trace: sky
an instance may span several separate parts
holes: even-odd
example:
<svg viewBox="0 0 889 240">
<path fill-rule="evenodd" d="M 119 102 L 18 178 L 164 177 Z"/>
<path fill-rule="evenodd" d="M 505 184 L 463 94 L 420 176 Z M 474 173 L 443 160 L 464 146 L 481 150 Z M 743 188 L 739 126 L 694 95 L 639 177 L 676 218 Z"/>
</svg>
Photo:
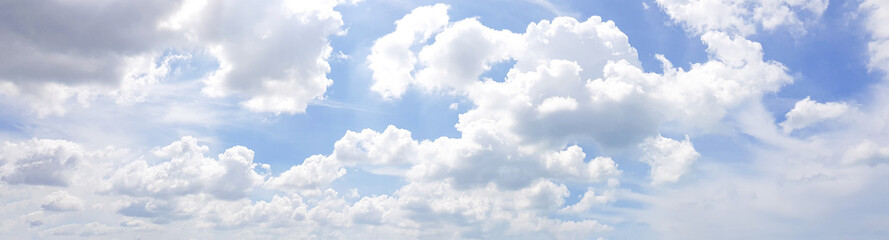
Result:
<svg viewBox="0 0 889 240">
<path fill-rule="evenodd" d="M 674 239 L 883 239 L 889 232 L 889 110 L 889 2 L 881 0 L 593 0 L 452 1 L 360 0 L 174 0 L 152 1 L 96 0 L 0 1 L 0 230 L 1 239 Z"/>
</svg>

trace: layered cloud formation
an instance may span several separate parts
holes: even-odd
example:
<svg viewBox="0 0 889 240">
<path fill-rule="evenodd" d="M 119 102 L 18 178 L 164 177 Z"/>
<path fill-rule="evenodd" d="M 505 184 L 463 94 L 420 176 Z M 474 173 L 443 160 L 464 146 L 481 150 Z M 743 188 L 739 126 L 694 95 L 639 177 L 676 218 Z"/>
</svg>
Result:
<svg viewBox="0 0 889 240">
<path fill-rule="evenodd" d="M 350 34 L 340 7 L 364 3 L 341 1 L 279 1 L 263 2 L 186 0 L 149 3 L 110 1 L 88 2 L 43 1 L 11 3 L 1 11 L 0 84 L 3 101 L 24 105 L 21 120 L 40 122 L 26 134 L 0 134 L 0 170 L 0 238 L 122 238 L 353 239 L 358 238 L 423 239 L 713 239 L 788 238 L 792 239 L 877 238 L 886 235 L 889 163 L 889 98 L 885 96 L 889 31 L 882 24 L 889 14 L 889 4 L 864 0 L 856 9 L 867 38 L 867 69 L 880 77 L 860 99 L 803 97 L 787 100 L 784 109 L 774 104 L 777 93 L 800 79 L 796 71 L 768 57 L 756 34 L 783 31 L 799 38 L 828 11 L 828 1 L 656 0 L 666 20 L 701 42 L 703 60 L 677 66 L 663 54 L 653 54 L 661 68 L 645 70 L 639 52 L 615 22 L 596 16 L 583 18 L 562 16 L 529 22 L 517 31 L 493 27 L 480 17 L 458 18 L 453 5 L 433 4 L 403 11 L 388 31 L 360 41 L 366 45 L 359 65 L 365 73 L 360 86 L 383 104 L 434 98 L 458 101 L 446 107 L 455 112 L 454 133 L 437 135 L 395 124 L 376 130 L 369 126 L 347 131 L 332 144 L 294 162 L 275 164 L 275 147 L 248 147 L 202 134 L 238 124 L 283 121 L 281 115 L 305 113 L 310 104 L 323 101 L 333 83 L 333 38 Z M 58 126 L 93 126 L 84 121 L 58 125 L 43 123 L 70 113 L 106 114 L 108 103 L 124 109 L 153 110 L 140 104 L 165 106 L 162 122 L 197 123 L 201 126 L 171 132 L 158 125 L 143 135 L 166 139 L 163 144 L 139 145 L 150 140 L 116 142 L 122 138 L 139 138 L 116 122 L 84 134 Z M 120 117 L 137 123 L 156 124 L 154 111 Z M 263 118 L 235 117 L 250 112 L 266 113 Z M 310 124 L 338 124 L 326 117 Z M 236 141 L 251 138 L 250 134 L 234 133 Z M 202 58 L 213 63 L 198 70 Z"/>
<path fill-rule="evenodd" d="M 241 104 L 252 111 L 280 113 L 304 112 L 309 101 L 322 98 L 332 81 L 325 76 L 331 71 L 327 60 L 331 55 L 329 36 L 345 33 L 341 15 L 332 9 L 345 1 L 318 1 L 311 3 L 288 1 L 271 1 L 260 5 L 239 1 L 186 0 L 153 2 L 105 1 L 88 2 L 40 1 L 14 3 L 4 9 L 1 38 L 6 42 L 0 51 L 5 56 L 0 64 L 0 82 L 5 88 L 0 94 L 28 99 L 34 111 L 41 115 L 64 114 L 68 103 L 72 101 L 85 105 L 97 98 L 111 97 L 119 103 L 128 104 L 141 101 L 150 87 L 165 79 L 176 61 L 197 55 L 208 55 L 218 60 L 218 68 L 206 76 L 203 93 L 212 97 L 235 96 L 245 99 Z M 63 14 L 56 14 L 59 9 L 67 9 Z"/>
</svg>

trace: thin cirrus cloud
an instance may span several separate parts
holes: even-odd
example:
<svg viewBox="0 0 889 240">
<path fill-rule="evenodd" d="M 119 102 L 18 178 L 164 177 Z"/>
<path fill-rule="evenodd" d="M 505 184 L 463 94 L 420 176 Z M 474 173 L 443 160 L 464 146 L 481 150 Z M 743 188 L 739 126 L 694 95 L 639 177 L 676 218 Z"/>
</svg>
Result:
<svg viewBox="0 0 889 240">
<path fill-rule="evenodd" d="M 364 238 L 407 239 L 711 239 L 715 238 L 880 239 L 889 227 L 885 203 L 889 169 L 886 80 L 879 81 L 858 99 L 839 96 L 784 97 L 780 90 L 798 80 L 798 71 L 768 57 L 769 46 L 757 40 L 774 36 L 805 37 L 834 5 L 825 0 L 773 1 L 740 0 L 646 1 L 640 11 L 658 14 L 658 26 L 677 29 L 701 41 L 705 60 L 674 65 L 669 51 L 642 56 L 632 44 L 641 41 L 623 31 L 634 27 L 593 15 L 585 18 L 559 16 L 522 22 L 522 28 L 501 29 L 497 21 L 465 14 L 465 2 L 411 6 L 389 18 L 379 16 L 380 33 L 351 35 L 356 8 L 395 7 L 392 1 L 281 1 L 261 2 L 188 0 L 153 2 L 85 1 L 44 1 L 9 3 L 1 9 L 0 45 L 0 94 L 5 108 L 27 111 L 6 114 L 10 128 L 0 128 L 0 214 L 0 238 L 98 238 L 341 239 Z M 337 139 L 305 156 L 286 155 L 288 144 L 260 145 L 254 138 L 309 138 L 311 133 L 276 128 L 291 120 L 314 119 L 306 124 L 343 124 L 325 111 L 307 111 L 313 102 L 323 101 L 332 90 L 352 94 L 356 88 L 375 100 L 345 97 L 336 100 L 376 110 L 352 114 L 360 127 L 339 132 Z M 879 1 L 861 1 L 847 20 L 863 26 L 868 67 L 874 74 L 886 74 L 886 28 L 879 24 L 889 13 L 889 6 Z M 454 122 L 431 133 L 409 122 L 416 113 L 398 107 L 415 100 L 422 108 L 453 112 Z M 84 115 L 131 122 L 90 126 Z M 159 124 L 150 119 L 178 117 L 188 119 L 189 125 Z M 230 118 L 234 113 L 258 112 L 258 118 Z M 660 61 L 661 69 L 643 69 L 643 61 Z M 557 15 L 560 4 L 537 0 Z M 351 44 L 360 49 L 346 54 L 337 48 Z M 252 130 L 232 130 L 236 124 L 250 125 Z M 35 124 L 27 121 L 63 122 L 67 124 Z M 336 51 L 343 62 L 328 61 Z M 215 64 L 199 65 L 201 59 L 209 59 Z"/>
</svg>

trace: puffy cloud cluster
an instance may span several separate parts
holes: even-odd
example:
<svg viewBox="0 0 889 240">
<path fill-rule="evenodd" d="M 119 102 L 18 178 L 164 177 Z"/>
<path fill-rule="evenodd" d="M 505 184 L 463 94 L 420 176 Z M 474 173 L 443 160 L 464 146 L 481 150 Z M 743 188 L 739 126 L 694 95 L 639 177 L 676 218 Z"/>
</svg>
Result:
<svg viewBox="0 0 889 240">
<path fill-rule="evenodd" d="M 636 147 L 647 138 L 658 137 L 660 131 L 700 134 L 733 131 L 739 127 L 728 123 L 739 117 L 729 113 L 742 109 L 755 108 L 764 94 L 776 91 L 793 81 L 782 64 L 764 60 L 761 45 L 740 36 L 719 32 L 702 33 L 701 39 L 706 45 L 711 60 L 703 63 L 694 63 L 689 70 L 674 67 L 664 56 L 658 56 L 664 67 L 664 74 L 648 73 L 641 69 L 635 49 L 628 44 L 627 37 L 612 22 L 593 17 L 581 22 L 569 17 L 559 17 L 551 21 L 532 22 L 523 34 L 489 28 L 471 18 L 445 24 L 447 6 L 438 5 L 417 9 L 400 20 L 395 32 L 378 39 L 368 60 L 374 73 L 375 90 L 385 97 L 396 97 L 412 86 L 428 91 L 463 95 L 476 107 L 459 116 L 457 128 L 463 135 L 459 140 L 448 139 L 452 145 L 470 142 L 459 147 L 465 151 L 484 153 L 485 146 L 493 152 L 517 145 L 516 153 L 498 153 L 511 159 L 522 158 L 522 153 L 552 152 L 578 141 L 593 140 L 603 152 Z M 502 171 L 474 176 L 474 172 L 461 172 L 458 163 L 431 164 L 421 163 L 409 173 L 430 176 L 459 174 L 460 179 L 481 179 L 500 174 L 501 184 L 514 185 L 528 182 L 509 182 Z M 493 64 L 515 61 L 504 79 L 485 79 L 481 77 Z M 418 16 L 431 16 L 429 27 L 412 34 L 401 33 L 401 24 L 408 20 L 416 23 Z M 401 68 L 400 77 L 386 76 L 386 69 Z M 401 61 L 383 61 L 398 51 Z M 522 176 L 527 170 L 507 171 Z M 389 42 L 399 42 L 398 48 L 391 47 Z M 554 161 L 548 167 L 561 166 Z M 476 154 L 468 154 L 462 158 L 471 158 Z M 384 63 L 388 68 L 375 68 Z M 497 159 L 486 154 L 484 159 Z M 383 86 L 398 86 L 394 90 Z"/>
<path fill-rule="evenodd" d="M 850 219 L 849 229 L 885 233 L 884 195 L 870 195 L 871 189 L 886 189 L 889 136 L 885 105 L 857 107 L 835 102 L 819 103 L 807 98 L 797 103 L 778 124 L 762 104 L 763 97 L 794 81 L 781 63 L 765 60 L 761 45 L 744 37 L 759 28 L 802 27 L 800 8 L 818 17 L 826 7 L 826 1 L 663 1 L 657 2 L 675 20 L 695 31 L 707 48 L 708 60 L 679 69 L 662 55 L 663 74 L 643 71 L 635 50 L 615 24 L 595 16 L 582 21 L 565 16 L 529 24 L 524 33 L 491 29 L 474 18 L 451 21 L 447 5 L 421 6 L 397 21 L 395 31 L 376 40 L 367 61 L 373 73 L 371 90 L 394 101 L 413 88 L 432 94 L 449 94 L 465 98 L 467 106 L 455 126 L 461 136 L 416 140 L 408 130 L 390 126 L 383 130 L 347 131 L 328 154 L 313 155 L 276 175 L 244 146 L 232 146 L 216 156 L 195 137 L 185 137 L 141 155 L 113 148 L 91 151 L 69 141 L 40 139 L 4 143 L 0 153 L 1 215 L 14 216 L 0 221 L 0 238 L 100 237 L 117 238 L 375 238 L 589 239 L 598 236 L 625 236 L 626 231 L 611 235 L 616 228 L 650 227 L 648 238 L 682 239 L 786 237 L 791 238 L 821 238 L 835 219 Z M 205 79 L 204 92 L 214 96 L 234 95 L 246 99 L 242 104 L 252 110 L 282 113 L 301 112 L 309 100 L 321 97 L 328 84 L 328 36 L 342 33 L 340 15 L 332 8 L 345 1 L 295 1 L 248 4 L 232 1 L 194 1 L 173 4 L 153 31 L 170 33 L 172 40 L 190 47 L 210 45 L 210 54 L 220 59 L 220 68 Z M 372 182 L 381 175 L 397 178 L 403 184 L 384 194 L 362 195 L 359 189 L 340 189 L 354 171 L 368 171 L 359 181 Z M 708 156 L 695 137 L 742 142 L 740 158 Z M 639 165 L 647 164 L 650 180 L 628 179 L 623 167 Z M 836 121 L 836 128 L 813 129 L 804 140 L 790 133 L 824 121 Z M 502 80 L 481 77 L 496 64 L 512 65 Z M 865 1 L 860 8 L 876 20 L 883 10 L 877 2 Z M 4 89 L 14 93 L 22 83 L 6 79 Z M 171 63 L 155 64 L 161 77 Z M 872 46 L 872 66 L 881 59 Z M 885 102 L 885 96 L 875 96 L 875 102 Z M 663 137 L 686 135 L 684 140 Z M 152 45 L 135 52 L 153 51 Z"/>
<path fill-rule="evenodd" d="M 17 143 L 5 142 L 2 151 L 2 156 L 0 156 L 0 163 L 2 167 L 2 181 L 11 184 L 47 185 L 52 186 L 66 186 L 70 184 L 75 170 L 84 157 L 84 151 L 76 144 L 62 140 L 33 139 L 27 142 Z"/>
<path fill-rule="evenodd" d="M 144 159 L 131 162 L 117 169 L 107 180 L 108 185 L 105 190 L 135 196 L 165 197 L 199 193 L 206 193 L 221 199 L 239 199 L 245 197 L 248 191 L 263 179 L 253 169 L 258 165 L 253 162 L 254 152 L 242 146 L 233 147 L 218 156 L 218 160 L 205 158 L 203 154 L 208 151 L 208 147 L 197 144 L 197 140 L 192 137 L 185 137 L 180 140 L 155 151 L 155 155 L 162 158 L 169 158 L 170 160 L 154 165 L 149 165 Z"/>
<path fill-rule="evenodd" d="M 344 33 L 340 14 L 333 7 L 351 2 L 332 0 L 306 2 L 271 1 L 258 4 L 242 1 L 173 0 L 142 3 L 127 1 L 66 1 L 43 0 L 9 4 L 1 10 L 0 41 L 5 43 L 0 49 L 0 55 L 6 56 L 0 61 L 0 94 L 10 97 L 17 102 L 28 102 L 38 115 L 63 114 L 71 107 L 71 100 L 85 106 L 98 98 L 109 98 L 122 105 L 143 101 L 150 94 L 150 87 L 166 79 L 182 63 L 187 63 L 193 53 L 210 55 L 218 61 L 219 69 L 200 70 L 213 72 L 205 79 L 204 93 L 215 97 L 233 95 L 246 99 L 242 105 L 253 111 L 280 113 L 303 113 L 309 101 L 322 98 L 327 88 L 333 82 L 325 76 L 331 70 L 327 60 L 330 56 L 329 36 Z"/>
<path fill-rule="evenodd" d="M 657 184 L 669 182 L 676 182 L 680 176 L 689 170 L 690 165 L 700 157 L 699 153 L 695 151 L 693 146 L 687 136 L 685 141 L 678 141 L 660 136 L 647 138 L 642 144 L 642 150 L 646 153 L 642 160 L 651 166 L 650 174 L 652 179 L 652 184 Z"/>
<path fill-rule="evenodd" d="M 805 128 L 810 125 L 824 120 L 833 119 L 840 117 L 849 110 L 849 106 L 844 103 L 829 102 L 825 103 L 820 103 L 813 101 L 808 97 L 796 103 L 793 109 L 786 114 L 786 121 L 779 123 L 785 133 L 789 133 L 797 129 Z"/>
<path fill-rule="evenodd" d="M 244 1 L 208 1 L 196 19 L 185 17 L 183 22 L 194 21 L 192 25 L 185 27 L 186 31 L 193 40 L 209 47 L 211 54 L 217 57 L 220 67 L 205 80 L 207 85 L 202 91 L 211 96 L 222 96 L 233 95 L 248 99 L 241 104 L 251 110 L 260 112 L 287 113 L 304 112 L 309 101 L 322 98 L 327 88 L 333 82 L 325 76 L 331 70 L 327 61 L 331 53 L 328 36 L 344 33 L 340 28 L 343 24 L 341 15 L 332 8 L 345 1 L 327 0 L 308 4 L 303 2 L 281 1 L 271 1 L 260 4 Z"/>
<path fill-rule="evenodd" d="M 872 93 L 859 103 L 831 102 L 821 103 L 808 98 L 803 99 L 787 112 L 785 121 L 777 124 L 770 112 L 757 104 L 726 112 L 734 118 L 733 124 L 750 140 L 732 140 L 744 150 L 725 149 L 723 143 L 715 148 L 721 153 L 733 154 L 739 152 L 750 156 L 722 156 L 726 159 L 708 159 L 707 151 L 701 151 L 701 160 L 695 162 L 696 175 L 691 180 L 665 188 L 654 188 L 643 196 L 622 196 L 651 204 L 630 214 L 653 230 L 649 236 L 664 239 L 701 239 L 727 237 L 740 239 L 779 236 L 803 239 L 826 239 L 841 235 L 853 235 L 863 232 L 884 233 L 885 224 L 870 225 L 873 219 L 885 219 L 885 207 L 878 202 L 886 200 L 886 194 L 878 190 L 886 187 L 889 171 L 885 163 L 889 136 L 886 132 L 886 110 L 885 83 L 878 83 L 871 89 Z M 879 14 L 879 3 L 864 1 L 859 9 L 872 36 L 886 28 L 873 26 L 872 17 Z M 696 26 L 695 18 L 712 12 L 690 12 L 672 16 L 675 20 L 689 26 Z M 685 4 L 741 3 L 751 1 L 684 1 Z M 871 47 L 871 69 L 880 69 L 873 59 L 879 59 L 878 51 Z M 850 219 L 842 229 L 836 228 L 835 221 L 826 219 Z M 714 32 L 712 26 L 703 26 L 702 40 Z M 715 29 L 743 35 L 750 33 L 736 29 Z M 727 51 L 726 54 L 741 56 L 750 51 Z M 710 139 L 724 139 L 739 137 L 731 134 L 721 138 L 715 133 Z M 751 21 L 750 28 L 755 30 L 757 18 L 743 18 Z M 871 238 L 875 235 L 861 234 L 860 238 Z M 831 127 L 814 127 L 826 122 Z M 671 6 L 662 6 L 669 15 Z M 798 134 L 790 134 L 801 129 L 807 130 Z M 874 36 L 871 45 L 879 41 Z M 720 53 L 710 52 L 711 58 Z M 770 29 L 764 22 L 762 28 Z"/>
<path fill-rule="evenodd" d="M 496 158 L 509 158 L 494 152 L 481 153 L 488 158 L 460 158 L 485 149 L 474 148 L 469 153 L 447 148 L 461 139 L 442 139 L 419 142 L 412 139 L 408 131 L 391 126 L 382 132 L 368 130 L 349 132 L 336 143 L 334 151 L 329 155 L 315 155 L 276 176 L 258 173 L 257 167 L 268 168 L 253 162 L 253 151 L 240 146 L 229 148 L 215 158 L 204 156 L 211 150 L 192 137 L 185 137 L 168 145 L 153 149 L 151 158 L 137 157 L 132 160 L 114 161 L 110 167 L 99 168 L 82 158 L 108 159 L 100 154 L 84 150 L 79 144 L 57 140 L 36 140 L 20 143 L 6 143 L 4 169 L 21 165 L 21 156 L 37 156 L 41 159 L 75 161 L 67 166 L 60 164 L 51 165 L 61 169 L 78 169 L 77 181 L 58 179 L 51 181 L 25 181 L 20 183 L 52 185 L 51 189 L 14 185 L 5 187 L 17 194 L 45 195 L 30 199 L 1 199 L 15 203 L 0 208 L 0 212 L 29 212 L 21 223 L 5 222 L 0 226 L 7 228 L 26 223 L 39 236 L 128 236 L 135 233 L 161 237 L 164 228 L 187 225 L 230 231 L 302 238 L 362 236 L 376 229 L 383 229 L 379 236 L 466 238 L 524 236 L 561 236 L 577 238 L 603 233 L 613 228 L 593 220 L 568 221 L 550 217 L 551 213 L 563 208 L 570 193 L 565 185 L 557 182 L 598 182 L 620 175 L 614 162 L 607 158 L 597 158 L 585 163 L 583 150 L 576 146 L 551 154 L 518 158 L 497 164 Z M 438 166 L 456 168 L 444 175 L 407 177 L 408 183 L 389 195 L 364 196 L 351 194 L 343 196 L 331 188 L 331 183 L 345 174 L 347 168 L 373 169 L 379 166 L 392 166 L 412 172 L 421 165 L 447 161 L 458 164 L 472 164 L 466 160 L 495 162 L 489 167 Z M 502 187 L 500 178 L 511 179 L 508 172 L 522 169 L 505 166 L 510 163 L 519 163 L 542 172 L 521 173 L 531 179 L 528 183 L 511 187 Z M 4 172 L 4 182 L 18 184 L 14 180 L 43 175 L 38 172 Z M 479 177 L 499 171 L 507 175 L 463 181 L 460 174 Z M 250 200 L 256 191 L 275 193 L 268 199 Z M 574 207 L 567 214 L 581 213 L 590 207 Z M 303 233 L 278 229 L 306 229 Z M 607 187 L 616 187 L 617 181 L 611 179 Z M 100 221 L 85 216 L 106 216 Z"/>
<path fill-rule="evenodd" d="M 41 209 L 42 208 L 49 211 L 73 211 L 82 210 L 84 207 L 83 202 L 80 198 L 70 195 L 64 190 L 59 191 L 55 192 L 45 198 L 46 199 L 45 203 L 41 205 Z"/>
<path fill-rule="evenodd" d="M 755 33 L 759 27 L 770 31 L 785 26 L 796 32 L 805 33 L 804 25 L 807 20 L 820 18 L 828 6 L 828 0 L 780 0 L 776 1 L 768 0 L 657 0 L 658 5 L 677 23 L 683 24 L 690 30 L 699 34 L 711 31 L 724 31 L 747 35 Z"/>
<path fill-rule="evenodd" d="M 505 30 L 495 30 L 482 25 L 475 17 L 449 23 L 448 5 L 437 5 L 418 8 L 396 22 L 397 27 L 395 31 L 376 40 L 368 60 L 370 68 L 374 71 L 374 84 L 372 89 L 388 98 L 399 98 L 409 85 L 417 85 L 427 90 L 463 93 L 479 84 L 478 79 L 480 75 L 490 69 L 493 64 L 512 59 L 516 61 L 516 70 L 533 72 L 542 61 L 553 59 L 575 59 L 581 67 L 588 70 L 589 77 L 601 77 L 599 69 L 609 61 L 626 60 L 639 66 L 635 49 L 629 46 L 626 36 L 610 22 L 604 22 L 597 16 L 583 22 L 567 17 L 556 18 L 551 22 L 546 20 L 529 25 L 525 34 L 518 34 Z M 433 37 L 435 42 L 426 45 Z M 417 53 L 413 50 L 418 47 L 422 47 Z"/>
<path fill-rule="evenodd" d="M 889 73 L 889 29 L 886 28 L 884 23 L 889 20 L 889 4 L 884 1 L 872 0 L 861 1 L 859 7 L 859 11 L 864 12 L 866 16 L 864 23 L 865 27 L 870 31 L 871 42 L 867 45 L 870 52 L 870 65 L 871 69 L 879 69 L 885 72 Z"/>
</svg>

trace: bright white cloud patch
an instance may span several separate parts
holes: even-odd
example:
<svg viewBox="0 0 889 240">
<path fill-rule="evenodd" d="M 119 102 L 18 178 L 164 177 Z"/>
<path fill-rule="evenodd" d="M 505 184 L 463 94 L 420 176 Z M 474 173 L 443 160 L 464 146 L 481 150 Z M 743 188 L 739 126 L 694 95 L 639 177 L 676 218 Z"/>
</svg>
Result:
<svg viewBox="0 0 889 240">
<path fill-rule="evenodd" d="M 700 157 L 700 153 L 696 152 L 691 142 L 687 139 L 682 142 L 660 136 L 645 139 L 641 146 L 645 154 L 641 160 L 651 166 L 650 175 L 652 179 L 652 184 L 656 184 L 669 183 L 678 181 L 680 177 L 689 171 L 689 167 Z"/>
<path fill-rule="evenodd" d="M 860 163 L 873 164 L 883 163 L 889 161 L 889 147 L 881 145 L 879 145 L 871 140 L 865 140 L 859 144 L 852 147 L 845 152 L 842 159 L 845 163 L 854 164 Z"/>
<path fill-rule="evenodd" d="M 870 67 L 873 69 L 879 69 L 889 73 L 889 28 L 886 28 L 884 23 L 889 21 L 889 3 L 877 0 L 867 0 L 860 3 L 859 10 L 867 15 L 865 19 L 865 27 L 870 31 L 871 42 L 867 45 L 870 52 Z"/>
<path fill-rule="evenodd" d="M 55 192 L 45 198 L 45 202 L 41 206 L 44 210 L 53 211 L 75 211 L 83 209 L 84 207 L 83 201 L 79 198 L 74 196 L 69 195 L 65 190 L 61 190 L 56 192 Z"/>
<path fill-rule="evenodd" d="M 817 103 L 808 97 L 796 103 L 793 109 L 786 114 L 786 120 L 780 124 L 786 134 L 798 129 L 804 128 L 820 121 L 837 118 L 843 115 L 850 107 L 844 103 L 829 102 L 827 103 Z"/>
<path fill-rule="evenodd" d="M 325 76 L 331 70 L 327 60 L 330 56 L 329 36 L 343 34 L 341 15 L 332 9 L 345 1 L 313 1 L 310 8 L 303 2 L 275 1 L 257 4 L 240 1 L 187 1 L 143 2 L 117 1 L 78 2 L 42 1 L 17 3 L 4 8 L 0 36 L 5 45 L 0 48 L 0 54 L 5 56 L 0 62 L 0 83 L 5 87 L 1 94 L 30 102 L 30 108 L 40 116 L 65 113 L 76 105 L 86 106 L 99 98 L 107 98 L 124 105 L 143 101 L 149 93 L 149 88 L 165 80 L 174 71 L 172 62 L 187 63 L 189 59 L 187 52 L 210 53 L 218 62 L 220 67 L 206 78 L 204 92 L 211 96 L 235 95 L 244 98 L 243 106 L 254 111 L 280 113 L 302 113 L 310 101 L 321 99 L 332 81 Z"/>
<path fill-rule="evenodd" d="M 447 5 L 439 4 L 431 6 L 426 6 L 417 8 L 396 22 L 396 30 L 376 40 L 372 49 L 372 54 L 368 56 L 369 67 L 373 72 L 374 85 L 370 88 L 387 98 L 397 98 L 404 94 L 408 84 L 414 81 L 411 74 L 417 61 L 415 53 L 411 51 L 411 47 L 418 43 L 425 42 L 433 34 L 438 32 L 448 24 Z"/>
<path fill-rule="evenodd" d="M 293 113 L 304 112 L 309 101 L 322 98 L 327 88 L 333 82 L 325 76 L 331 70 L 327 60 L 331 55 L 328 36 L 344 33 L 340 28 L 343 24 L 339 13 L 332 9 L 339 1 L 319 1 L 308 6 L 304 3 L 292 4 L 287 1 L 273 1 L 260 4 L 242 1 L 210 1 L 199 14 L 200 20 L 188 31 L 196 34 L 195 40 L 210 47 L 211 53 L 218 58 L 220 67 L 205 80 L 207 85 L 202 91 L 211 96 L 220 96 L 235 95 L 248 99 L 241 104 L 254 112 Z"/>
<path fill-rule="evenodd" d="M 754 34 L 759 27 L 770 31 L 782 26 L 790 27 L 792 31 L 805 32 L 804 21 L 811 19 L 818 19 L 828 7 L 828 0 L 779 0 L 775 1 L 767 0 L 657 0 L 658 5 L 676 22 L 684 24 L 687 28 L 699 34 L 711 31 L 723 31 L 746 35 Z"/>
<path fill-rule="evenodd" d="M 344 6 L 358 1 L 279 1 L 261 2 L 188 0 L 159 3 L 124 3 L 112 0 L 99 2 L 53 1 L 8 4 L 0 16 L 0 54 L 0 100 L 28 106 L 38 114 L 3 111 L 0 127 L 0 217 L 0 239 L 96 238 L 197 239 L 762 239 L 880 238 L 889 228 L 886 207 L 889 178 L 889 126 L 885 82 L 879 82 L 853 97 L 812 93 L 813 98 L 844 99 L 833 103 L 802 99 L 788 112 L 776 112 L 786 98 L 781 89 L 802 75 L 810 88 L 820 86 L 807 69 L 791 69 L 777 61 L 789 52 L 769 53 L 786 40 L 756 42 L 789 31 L 794 38 L 818 26 L 821 16 L 835 18 L 825 0 L 657 0 L 641 4 L 659 8 L 703 45 L 668 49 L 658 41 L 677 39 L 654 31 L 662 25 L 621 24 L 597 17 L 561 17 L 515 21 L 535 14 L 513 14 L 512 6 L 480 2 L 468 11 L 463 2 L 408 8 L 392 8 L 392 2 L 373 2 L 361 7 Z M 860 18 L 869 38 L 869 69 L 882 70 L 885 3 L 862 0 L 857 14 L 842 15 L 849 25 Z M 328 87 L 337 107 L 299 116 L 244 117 L 222 111 L 250 110 L 278 115 L 304 112 L 308 104 L 327 98 Z M 681 51 L 704 59 L 675 65 L 667 58 Z M 367 61 L 334 70 L 328 60 L 348 61 L 352 57 Z M 815 36 L 793 46 L 821 45 L 824 36 Z M 564 8 L 555 2 L 530 1 L 551 10 Z M 662 69 L 643 69 L 652 60 L 660 61 Z M 348 77 L 335 86 L 328 75 Z M 101 105 L 73 111 L 72 106 Z M 118 105 L 131 105 L 133 111 L 122 111 Z M 640 43 L 640 55 L 630 42 Z M 777 34 L 755 35 L 762 30 Z M 817 51 L 860 49 L 853 47 Z"/>
<path fill-rule="evenodd" d="M 0 48 L 0 55 L 6 56 L 0 59 L 0 80 L 5 86 L 1 94 L 27 100 L 38 115 L 61 114 L 67 111 L 69 99 L 85 104 L 98 96 L 108 96 L 123 102 L 137 100 L 143 88 L 158 81 L 169 71 L 169 63 L 155 64 L 156 59 L 164 59 L 161 46 L 175 43 L 178 39 L 172 31 L 158 29 L 157 22 L 174 12 L 178 6 L 177 1 L 152 2 L 110 1 L 88 2 L 31 1 L 11 4 L 1 10 L 0 41 L 5 43 Z"/>
<path fill-rule="evenodd" d="M 203 154 L 208 151 L 208 147 L 199 145 L 194 137 L 184 137 L 180 140 L 155 151 L 157 157 L 170 159 L 159 164 L 150 165 L 144 160 L 133 161 L 116 170 L 107 181 L 109 185 L 105 191 L 110 191 L 133 196 L 147 196 L 159 198 L 200 193 L 206 193 L 222 199 L 239 199 L 245 197 L 248 191 L 256 184 L 260 183 L 261 178 L 253 169 L 257 166 L 253 162 L 254 152 L 242 146 L 232 147 L 219 156 L 218 160 L 205 158 Z"/>
<path fill-rule="evenodd" d="M 85 152 L 76 144 L 62 140 L 51 140 L 35 139 L 28 142 L 16 143 L 5 142 L 2 151 L 2 157 L 0 157 L 3 168 L 1 181 L 11 184 L 46 185 L 53 186 L 65 186 L 70 185 L 73 173 L 85 156 Z"/>
<path fill-rule="evenodd" d="M 606 191 L 605 193 L 601 193 L 597 194 L 593 188 L 589 188 L 583 195 L 583 197 L 576 204 L 568 206 L 560 210 L 562 212 L 574 213 L 576 214 L 585 212 L 590 211 L 593 207 L 602 205 L 610 203 L 615 201 L 614 191 Z"/>
<path fill-rule="evenodd" d="M 296 231 L 279 235 L 278 228 L 316 230 L 313 234 L 330 237 L 362 236 L 383 229 L 378 236 L 408 236 L 412 238 L 441 237 L 484 237 L 547 236 L 551 235 L 578 236 L 594 235 L 613 229 L 594 220 L 569 221 L 550 218 L 549 213 L 562 208 L 569 193 L 565 185 L 546 180 L 546 172 L 537 173 L 530 183 L 509 189 L 498 187 L 498 180 L 488 180 L 487 184 L 459 187 L 453 184 L 464 184 L 454 179 L 443 181 L 412 181 L 390 195 L 368 196 L 343 196 L 329 188 L 331 182 L 345 174 L 344 167 L 430 163 L 437 161 L 453 150 L 437 145 L 439 140 L 418 145 L 408 131 L 391 127 L 380 133 L 370 130 L 348 133 L 338 142 L 332 155 L 315 155 L 277 176 L 261 175 L 254 170 L 253 151 L 239 146 L 232 147 L 214 159 L 203 156 L 211 150 L 192 137 L 185 137 L 168 145 L 153 149 L 153 155 L 160 159 L 151 165 L 142 157 L 114 164 L 111 168 L 95 168 L 91 165 L 79 166 L 93 172 L 67 184 L 68 191 L 47 192 L 45 197 L 0 208 L 2 212 L 18 211 L 33 212 L 20 224 L 28 224 L 39 236 L 127 236 L 136 232 L 161 237 L 166 227 L 190 225 L 220 229 L 252 229 L 264 234 L 302 238 L 310 236 Z M 613 161 L 597 158 L 585 164 L 579 146 L 554 155 L 558 160 L 528 158 L 523 164 L 545 161 L 558 161 L 557 166 L 547 163 L 554 179 L 585 182 L 619 174 Z M 253 201 L 245 198 L 251 191 L 258 190 L 277 193 L 268 200 Z M 25 185 L 12 188 L 16 193 L 39 194 L 42 189 Z M 64 150 L 45 153 L 48 158 L 62 158 L 68 155 Z M 506 227 L 497 231 L 480 227 L 491 224 Z M 57 218 L 34 210 L 39 209 L 60 214 Z M 109 216 L 97 222 L 86 216 L 98 216 Z M 65 143 L 80 150 L 80 145 Z M 59 142 L 48 140 L 35 140 L 35 142 Z M 71 190 L 85 195 L 73 196 Z M 93 185 L 101 181 L 110 185 Z M 77 210 L 79 215 L 65 213 Z"/>
</svg>

